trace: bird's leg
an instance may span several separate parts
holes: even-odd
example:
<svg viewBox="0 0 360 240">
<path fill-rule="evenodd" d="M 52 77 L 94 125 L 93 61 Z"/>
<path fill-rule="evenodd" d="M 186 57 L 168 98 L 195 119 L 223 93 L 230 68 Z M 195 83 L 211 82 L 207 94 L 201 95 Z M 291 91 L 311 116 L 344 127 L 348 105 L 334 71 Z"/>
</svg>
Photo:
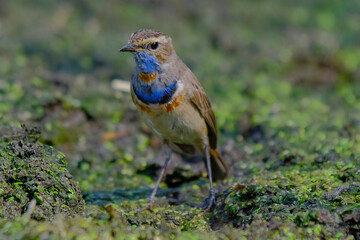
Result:
<svg viewBox="0 0 360 240">
<path fill-rule="evenodd" d="M 215 194 L 213 186 L 212 177 L 211 165 L 210 158 L 209 146 L 207 145 L 205 146 L 205 150 L 206 164 L 208 173 L 209 183 L 210 185 L 209 196 L 204 202 L 201 207 L 202 207 L 203 210 L 207 211 L 211 209 L 214 204 L 215 200 Z"/>
<path fill-rule="evenodd" d="M 148 202 L 145 207 L 138 209 L 138 211 L 142 211 L 148 209 L 152 210 L 153 202 L 158 188 L 164 174 L 166 169 L 166 167 L 171 157 L 171 152 L 172 154 L 170 147 L 166 145 L 164 145 L 165 161 L 157 180 L 155 187 L 152 192 L 149 198 Z"/>
</svg>

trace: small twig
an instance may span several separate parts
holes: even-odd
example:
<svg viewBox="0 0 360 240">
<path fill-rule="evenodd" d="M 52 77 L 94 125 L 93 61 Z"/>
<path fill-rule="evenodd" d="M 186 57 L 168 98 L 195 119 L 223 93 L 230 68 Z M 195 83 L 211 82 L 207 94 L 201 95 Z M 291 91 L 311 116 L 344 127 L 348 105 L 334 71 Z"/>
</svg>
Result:
<svg viewBox="0 0 360 240">
<path fill-rule="evenodd" d="M 130 82 L 128 81 L 118 79 L 114 79 L 111 83 L 112 88 L 116 90 L 119 90 L 125 92 L 130 92 Z"/>
<path fill-rule="evenodd" d="M 121 130 L 123 131 L 111 132 L 107 132 L 103 134 L 101 139 L 102 141 L 102 142 L 115 140 L 125 136 L 129 135 L 129 131 L 125 130 Z"/>
<path fill-rule="evenodd" d="M 32 199 L 29 204 L 28 207 L 27 211 L 23 214 L 24 218 L 28 221 L 30 220 L 31 216 L 35 209 L 36 205 L 36 200 L 34 199 Z"/>
</svg>

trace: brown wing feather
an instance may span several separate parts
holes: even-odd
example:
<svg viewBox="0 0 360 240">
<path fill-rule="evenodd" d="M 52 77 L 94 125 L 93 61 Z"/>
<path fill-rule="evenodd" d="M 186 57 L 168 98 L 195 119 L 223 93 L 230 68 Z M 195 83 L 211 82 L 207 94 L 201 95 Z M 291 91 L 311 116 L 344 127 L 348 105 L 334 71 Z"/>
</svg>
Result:
<svg viewBox="0 0 360 240">
<path fill-rule="evenodd" d="M 210 147 L 213 149 L 217 149 L 217 133 L 216 120 L 214 114 L 212 110 L 211 104 L 205 92 L 200 84 L 197 80 L 193 81 L 192 80 L 193 89 L 192 87 L 192 92 L 193 94 L 190 99 L 191 103 L 196 107 L 202 116 L 204 118 L 208 128 L 208 134 Z"/>
</svg>

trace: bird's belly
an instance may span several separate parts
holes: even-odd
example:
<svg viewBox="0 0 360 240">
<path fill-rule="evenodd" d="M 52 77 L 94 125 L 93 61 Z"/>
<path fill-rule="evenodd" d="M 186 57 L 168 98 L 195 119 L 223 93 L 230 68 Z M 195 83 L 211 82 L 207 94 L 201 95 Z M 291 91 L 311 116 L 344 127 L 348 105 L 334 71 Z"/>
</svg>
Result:
<svg viewBox="0 0 360 240">
<path fill-rule="evenodd" d="M 200 115 L 198 111 L 190 104 L 189 104 L 184 101 L 175 108 L 170 111 L 166 111 L 166 106 L 160 106 L 157 108 L 151 108 L 152 111 L 148 112 L 140 110 L 142 116 L 149 127 L 160 137 L 171 142 L 185 144 L 197 145 L 201 144 L 204 137 L 207 136 L 207 127 L 204 119 Z"/>
</svg>

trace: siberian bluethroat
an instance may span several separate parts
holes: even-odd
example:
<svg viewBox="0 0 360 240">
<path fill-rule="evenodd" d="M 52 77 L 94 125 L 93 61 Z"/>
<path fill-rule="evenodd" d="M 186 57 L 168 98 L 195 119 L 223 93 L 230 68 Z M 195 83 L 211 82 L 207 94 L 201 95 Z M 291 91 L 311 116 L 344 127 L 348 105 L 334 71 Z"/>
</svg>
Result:
<svg viewBox="0 0 360 240">
<path fill-rule="evenodd" d="M 213 206 L 215 199 L 215 194 L 212 183 L 213 179 L 218 180 L 225 179 L 228 174 L 228 169 L 227 165 L 217 150 L 217 130 L 215 117 L 211 107 L 211 105 L 205 92 L 195 76 L 192 72 L 180 59 L 173 48 L 172 41 L 170 37 L 161 32 L 148 29 L 142 29 L 133 33 L 130 38 L 129 43 L 120 49 L 121 52 L 133 52 L 136 63 L 136 66 L 133 72 L 131 83 L 131 93 L 132 99 L 139 110 L 140 114 L 146 123 L 164 142 L 165 162 L 158 177 L 156 185 L 145 208 L 152 208 L 153 201 L 161 180 L 171 156 L 172 151 L 184 153 L 191 155 L 200 152 L 203 156 L 207 168 L 210 187 L 209 196 L 204 202 L 201 208 L 208 210 Z"/>
</svg>

